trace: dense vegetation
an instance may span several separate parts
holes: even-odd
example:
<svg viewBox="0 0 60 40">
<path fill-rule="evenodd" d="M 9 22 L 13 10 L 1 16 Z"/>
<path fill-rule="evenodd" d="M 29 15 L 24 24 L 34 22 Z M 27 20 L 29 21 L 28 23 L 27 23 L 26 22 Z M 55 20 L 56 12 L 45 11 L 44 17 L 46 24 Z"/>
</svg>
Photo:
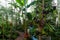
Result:
<svg viewBox="0 0 60 40">
<path fill-rule="evenodd" d="M 8 8 L 1 6 L 0 11 L 0 39 L 3 40 L 16 40 L 14 39 L 18 40 L 19 36 L 20 38 L 20 40 L 22 39 L 23 40 L 34 40 L 34 38 L 37 40 L 45 40 L 47 38 L 49 40 L 50 40 L 50 36 L 51 38 L 51 40 L 60 40 L 60 24 L 59 26 L 60 23 L 58 23 L 56 22 L 56 18 L 58 18 L 57 13 L 58 15 L 57 9 L 56 11 L 56 6 L 52 6 L 51 2 L 53 1 L 51 0 L 35 0 L 29 4 L 26 3 L 30 0 L 16 0 L 8 4 L 12 5 Z M 32 7 L 31 11 L 32 10 L 31 12 L 27 12 L 27 9 L 30 7 Z"/>
</svg>

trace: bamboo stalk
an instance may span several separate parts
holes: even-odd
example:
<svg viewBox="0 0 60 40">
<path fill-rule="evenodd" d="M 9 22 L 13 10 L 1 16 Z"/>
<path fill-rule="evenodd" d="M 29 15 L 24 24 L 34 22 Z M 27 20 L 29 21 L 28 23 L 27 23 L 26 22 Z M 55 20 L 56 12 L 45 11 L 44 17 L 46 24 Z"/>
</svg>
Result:
<svg viewBox="0 0 60 40">
<path fill-rule="evenodd" d="M 23 36 L 25 36 L 27 32 L 26 21 L 24 19 L 24 23 L 25 31 L 25 35 Z M 27 40 L 27 38 L 24 39 Z"/>
<path fill-rule="evenodd" d="M 13 12 L 11 16 L 12 17 L 11 20 L 10 31 L 10 36 L 9 40 L 11 40 L 12 35 L 12 31 L 13 23 Z M 13 0 L 13 1 L 11 0 L 11 3 L 15 1 Z M 11 7 L 13 10 L 12 6 Z"/>
<path fill-rule="evenodd" d="M 11 40 L 12 35 L 12 31 L 13 23 L 13 14 L 12 12 L 12 16 L 10 28 L 10 40 Z"/>
<path fill-rule="evenodd" d="M 4 40 L 4 28 L 3 23 L 2 24 L 3 30 L 2 28 L 3 32 L 3 36 L 2 34 L 3 40 Z M 3 22 L 3 14 L 2 16 L 2 22 Z"/>
<path fill-rule="evenodd" d="M 10 30 L 10 36 L 9 40 L 11 40 L 12 35 L 12 31 L 13 23 L 13 12 L 11 16 L 12 17 L 11 21 Z"/>
<path fill-rule="evenodd" d="M 25 33 L 28 33 L 27 32 L 27 28 L 26 17 L 26 11 L 27 13 L 26 8 L 25 6 L 25 18 L 24 22 L 25 28 Z M 26 4 L 26 1 L 23 2 Z M 24 39 L 27 40 L 27 38 Z M 26 34 L 26 35 L 27 35 L 28 34 Z"/>
<path fill-rule="evenodd" d="M 42 0 L 42 13 L 44 9 L 44 0 Z M 43 28 L 41 28 L 41 26 L 38 27 L 39 30 L 41 32 Z M 39 35 L 39 40 L 42 40 L 42 36 L 41 35 Z M 41 19 L 43 20 L 44 18 L 43 18 L 44 15 L 43 15 L 43 13 L 41 15 L 42 15 L 42 18 Z M 40 21 L 41 21 L 41 20 Z M 40 24 L 41 25 L 41 24 Z"/>
</svg>

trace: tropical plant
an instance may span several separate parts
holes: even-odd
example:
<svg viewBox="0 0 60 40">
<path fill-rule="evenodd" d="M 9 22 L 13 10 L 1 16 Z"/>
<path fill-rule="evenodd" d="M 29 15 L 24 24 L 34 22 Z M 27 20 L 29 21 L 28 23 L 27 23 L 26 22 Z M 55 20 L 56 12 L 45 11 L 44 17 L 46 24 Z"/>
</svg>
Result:
<svg viewBox="0 0 60 40">
<path fill-rule="evenodd" d="M 3 39 L 4 37 L 4 36 L 10 39 L 11 40 L 13 37 L 13 40 L 17 37 L 18 33 L 17 35 L 17 31 L 19 33 L 20 32 L 24 32 L 24 36 L 26 39 L 27 40 L 28 40 L 27 37 L 31 38 L 30 37 L 39 38 L 37 39 L 42 40 L 40 39 L 42 35 L 43 37 L 44 35 L 48 37 L 49 36 L 53 37 L 52 38 L 56 36 L 60 37 L 58 36 L 60 33 L 59 32 L 59 28 L 57 28 L 56 22 L 56 18 L 58 11 L 57 13 L 56 7 L 52 6 L 51 2 L 53 1 L 51 0 L 35 0 L 29 4 L 27 4 L 29 0 L 16 0 L 11 3 L 8 3 L 12 5 L 10 6 L 12 7 L 6 8 L 2 6 L 0 9 L 0 21 L 1 19 L 0 24 L 1 30 L 0 31 L 0 35 L 3 35 Z M 27 9 L 32 6 L 33 6 L 34 6 L 33 9 L 34 7 L 34 11 L 32 10 L 31 12 L 27 12 Z M 57 31 L 55 30 L 58 29 Z M 28 34 L 29 32 L 29 36 Z M 9 22 L 9 20 L 10 20 L 10 21 Z M 1 23 L 1 21 L 2 21 L 2 22 Z M 33 39 L 34 38 L 32 38 L 32 39 Z"/>
</svg>

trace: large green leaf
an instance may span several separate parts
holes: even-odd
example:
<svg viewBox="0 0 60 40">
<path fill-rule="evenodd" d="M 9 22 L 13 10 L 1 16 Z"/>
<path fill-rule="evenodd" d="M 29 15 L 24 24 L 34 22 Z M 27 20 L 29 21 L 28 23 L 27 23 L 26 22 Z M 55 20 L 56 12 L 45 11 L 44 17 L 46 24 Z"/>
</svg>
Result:
<svg viewBox="0 0 60 40">
<path fill-rule="evenodd" d="M 27 2 L 29 0 L 16 0 L 16 1 L 20 6 L 24 6 Z"/>
<path fill-rule="evenodd" d="M 50 32 L 54 32 L 55 29 L 54 26 L 48 23 L 49 24 L 45 24 L 47 25 L 43 28 L 47 31 L 48 29 Z"/>
<path fill-rule="evenodd" d="M 24 2 L 23 4 L 24 0 L 16 0 L 17 3 L 21 6 L 25 5 L 24 4 Z"/>
<path fill-rule="evenodd" d="M 47 24 L 49 28 L 49 31 L 54 32 L 55 29 L 53 25 L 49 24 Z"/>
</svg>

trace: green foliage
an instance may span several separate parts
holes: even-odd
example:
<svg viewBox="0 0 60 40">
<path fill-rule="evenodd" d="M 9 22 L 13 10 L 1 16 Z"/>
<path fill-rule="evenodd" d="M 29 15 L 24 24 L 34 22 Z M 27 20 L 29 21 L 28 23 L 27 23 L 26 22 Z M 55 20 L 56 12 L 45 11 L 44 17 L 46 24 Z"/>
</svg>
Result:
<svg viewBox="0 0 60 40">
<path fill-rule="evenodd" d="M 16 1 L 19 5 L 23 7 L 25 4 L 26 6 L 26 4 L 28 0 L 16 0 Z"/>
<path fill-rule="evenodd" d="M 13 11 L 13 8 L 10 7 L 10 8 L 5 8 L 5 7 L 0 8 L 0 27 L 1 29 L 0 29 L 0 35 L 4 35 L 8 38 L 12 35 L 12 37 L 11 38 L 13 38 L 13 39 L 17 38 L 18 35 L 18 33 L 15 32 L 16 30 L 18 31 L 21 32 L 21 31 L 24 32 L 25 31 L 25 26 L 26 28 L 29 28 L 29 26 L 33 25 L 34 27 L 32 30 L 30 30 L 31 33 L 30 33 L 32 35 L 32 34 L 35 35 L 36 34 L 36 28 L 38 28 L 38 25 L 40 25 L 42 23 L 42 24 L 45 24 L 43 25 L 44 26 L 41 33 L 49 36 L 54 36 L 54 35 L 57 36 L 60 35 L 60 30 L 56 32 L 56 28 L 55 27 L 56 27 L 55 22 L 56 22 L 56 15 L 57 15 L 56 10 L 53 10 L 52 4 L 51 4 L 52 0 L 44 0 L 44 9 L 42 9 L 42 6 L 43 4 L 42 4 L 42 0 L 37 0 L 37 1 L 34 1 L 27 5 L 28 0 L 15 0 L 16 1 L 16 3 L 14 2 L 13 3 L 8 3 L 11 4 L 11 6 L 14 6 L 15 8 L 14 10 L 17 10 L 17 8 L 19 8 L 19 10 L 17 12 Z M 26 8 L 28 8 L 33 5 L 36 7 L 33 12 L 30 13 L 27 12 Z M 21 20 L 20 17 L 23 18 L 22 20 L 23 20 L 23 23 L 21 23 L 20 19 Z M 8 21 L 9 18 L 11 18 L 11 23 Z M 38 18 L 36 18 L 36 21 L 34 20 L 34 17 L 38 17 Z M 38 20 L 38 23 L 35 22 Z M 3 28 L 4 28 L 4 31 L 3 31 Z M 24 17 L 24 15 L 26 16 Z M 3 16 L 5 16 L 5 18 Z M 26 19 L 28 19 L 27 21 Z M 43 21 L 41 22 L 41 20 Z M 10 30 L 12 31 L 10 32 Z M 22 14 L 22 15 L 19 15 Z M 44 14 L 42 15 L 42 14 Z M 15 15 L 15 17 L 14 16 Z M 45 15 L 43 16 L 43 15 Z M 44 22 L 44 21 L 46 21 Z M 32 22 L 30 23 L 30 22 Z M 13 24 L 14 23 L 14 25 Z M 30 25 L 30 24 L 32 24 Z M 37 26 L 35 27 L 35 26 Z M 39 19 L 39 20 L 38 20 Z M 42 19 L 43 19 L 43 20 Z M 4 34 L 3 34 L 4 33 Z M 11 34 L 12 33 L 12 34 Z"/>
<path fill-rule="evenodd" d="M 30 20 L 32 20 L 32 17 L 31 13 L 27 13 L 27 18 Z"/>
</svg>

